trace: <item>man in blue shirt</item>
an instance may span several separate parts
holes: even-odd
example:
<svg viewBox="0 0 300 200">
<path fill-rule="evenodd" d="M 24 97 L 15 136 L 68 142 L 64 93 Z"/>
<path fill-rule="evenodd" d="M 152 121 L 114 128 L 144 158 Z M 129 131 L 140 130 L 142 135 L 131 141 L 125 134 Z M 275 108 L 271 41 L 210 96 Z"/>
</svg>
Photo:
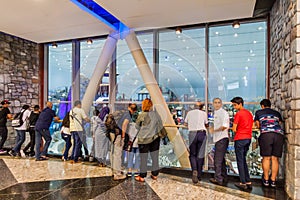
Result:
<svg viewBox="0 0 300 200">
<path fill-rule="evenodd" d="M 276 187 L 276 179 L 279 169 L 279 159 L 282 155 L 284 140 L 284 134 L 280 124 L 282 120 L 280 113 L 270 108 L 272 103 L 267 99 L 263 99 L 260 104 L 263 109 L 256 111 L 254 120 L 257 127 L 260 128 L 260 136 L 258 140 L 260 147 L 260 153 L 263 158 L 262 163 L 263 172 L 262 181 L 264 186 Z M 271 171 L 271 175 L 269 178 L 270 165 L 272 163 Z"/>
<path fill-rule="evenodd" d="M 46 104 L 46 108 L 41 112 L 37 121 L 35 125 L 36 137 L 35 139 L 36 147 L 35 155 L 36 161 L 47 160 L 48 158 L 46 157 L 51 140 L 52 139 L 50 133 L 49 128 L 54 117 L 54 121 L 57 122 L 59 121 L 59 117 L 57 117 L 55 113 L 52 109 L 53 104 L 51 102 L 47 102 Z M 45 140 L 45 144 L 42 152 L 40 152 L 41 142 L 42 136 Z"/>
</svg>

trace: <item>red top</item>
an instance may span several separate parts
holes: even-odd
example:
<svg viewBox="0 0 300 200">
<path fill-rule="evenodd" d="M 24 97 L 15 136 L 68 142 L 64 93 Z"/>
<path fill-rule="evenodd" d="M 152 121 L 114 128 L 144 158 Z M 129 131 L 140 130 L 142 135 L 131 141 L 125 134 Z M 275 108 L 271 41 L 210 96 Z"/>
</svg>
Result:
<svg viewBox="0 0 300 200">
<path fill-rule="evenodd" d="M 251 139 L 252 137 L 252 136 L 253 116 L 252 116 L 251 112 L 245 109 L 243 109 L 239 111 L 235 115 L 233 124 L 237 124 L 237 129 L 235 134 L 234 141 L 236 140 Z"/>
</svg>

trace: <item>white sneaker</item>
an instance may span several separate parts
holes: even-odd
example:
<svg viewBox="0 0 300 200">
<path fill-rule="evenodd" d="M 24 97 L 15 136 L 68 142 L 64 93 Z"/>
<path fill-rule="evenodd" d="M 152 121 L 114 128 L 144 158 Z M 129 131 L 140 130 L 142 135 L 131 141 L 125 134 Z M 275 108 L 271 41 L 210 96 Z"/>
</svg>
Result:
<svg viewBox="0 0 300 200">
<path fill-rule="evenodd" d="M 26 158 L 26 156 L 23 150 L 20 150 L 20 153 L 22 158 Z"/>
<path fill-rule="evenodd" d="M 126 175 L 122 174 L 116 175 L 115 173 L 113 179 L 114 180 L 119 180 L 126 179 Z"/>
</svg>

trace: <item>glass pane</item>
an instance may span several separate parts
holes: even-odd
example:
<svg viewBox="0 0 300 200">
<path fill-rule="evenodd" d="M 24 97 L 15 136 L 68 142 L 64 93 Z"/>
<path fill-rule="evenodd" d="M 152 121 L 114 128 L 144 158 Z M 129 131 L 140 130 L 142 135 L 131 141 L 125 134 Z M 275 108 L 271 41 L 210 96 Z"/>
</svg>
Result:
<svg viewBox="0 0 300 200">
<path fill-rule="evenodd" d="M 105 39 L 93 40 L 93 44 L 89 44 L 85 41 L 80 42 L 80 99 L 82 99 L 91 78 L 95 69 L 97 62 L 103 49 L 104 43 L 105 45 L 106 37 Z M 103 90 L 105 84 L 106 85 L 108 89 L 109 79 L 108 74 L 109 76 L 108 72 L 106 72 L 103 77 L 99 86 L 99 89 L 96 95 L 94 100 L 96 101 L 95 104 L 104 102 L 108 102 L 108 91 L 109 90 Z"/>
<path fill-rule="evenodd" d="M 49 73 L 48 78 L 49 82 L 48 83 L 49 87 L 48 100 L 53 102 L 53 109 L 58 116 L 63 119 L 66 114 L 71 108 L 71 100 L 72 70 L 72 43 L 58 44 L 57 48 L 49 47 Z M 60 132 L 61 124 L 52 122 L 49 129 L 52 137 L 52 140 L 48 150 L 49 154 L 56 154 L 61 155 L 64 147 L 64 142 L 61 138 Z"/>
<path fill-rule="evenodd" d="M 142 78 L 133 58 L 125 40 L 119 40 L 117 47 L 117 77 L 116 96 L 116 100 L 119 101 L 130 100 L 134 100 L 132 101 L 138 100 L 138 94 L 144 91 L 145 86 Z M 150 67 L 152 70 L 153 62 L 153 33 L 147 33 L 138 35 L 136 35 Z"/>
<path fill-rule="evenodd" d="M 54 109 L 56 109 L 57 113 L 60 118 L 63 118 L 68 110 L 70 109 L 71 96 L 72 74 L 72 43 L 66 43 L 64 44 L 60 44 L 55 48 L 49 47 L 49 73 L 48 78 L 49 82 L 48 83 L 49 89 L 48 96 L 48 100 L 54 102 Z"/>
<path fill-rule="evenodd" d="M 191 101 L 200 100 L 204 101 L 205 93 L 205 32 L 203 28 L 196 29 L 184 30 L 183 29 L 182 34 L 175 34 L 175 30 L 169 30 L 159 33 L 159 83 L 166 101 L 180 101 L 184 102 Z"/>
<path fill-rule="evenodd" d="M 211 27 L 209 30 L 209 83 L 208 87 L 209 89 L 209 98 L 210 100 L 215 97 L 220 97 L 224 101 L 230 101 L 235 96 L 241 96 L 246 101 L 251 102 L 258 101 L 266 96 L 266 78 L 265 80 L 266 72 L 266 22 L 256 22 L 252 23 L 242 24 L 239 29 L 235 29 L 230 25 L 225 26 Z"/>
</svg>

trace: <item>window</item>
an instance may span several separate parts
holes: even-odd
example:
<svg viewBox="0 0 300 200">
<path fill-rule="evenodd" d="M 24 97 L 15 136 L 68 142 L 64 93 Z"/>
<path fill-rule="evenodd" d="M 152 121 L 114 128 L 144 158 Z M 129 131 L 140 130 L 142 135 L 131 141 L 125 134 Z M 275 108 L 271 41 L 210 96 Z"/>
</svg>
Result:
<svg viewBox="0 0 300 200">
<path fill-rule="evenodd" d="M 189 101 L 204 100 L 205 94 L 205 33 L 204 28 L 197 28 L 193 29 L 182 30 L 182 34 L 177 35 L 174 30 L 169 30 L 159 33 L 159 83 L 166 101 L 180 101 L 185 102 Z"/>
<path fill-rule="evenodd" d="M 209 77 L 208 81 L 209 95 L 209 99 L 213 99 L 215 97 L 219 97 L 228 102 L 235 96 L 240 96 L 244 98 L 244 100 L 249 102 L 258 101 L 263 98 L 266 94 L 266 22 L 256 22 L 254 23 L 250 23 L 242 24 L 239 29 L 235 29 L 230 25 L 213 27 L 209 28 Z"/>
<path fill-rule="evenodd" d="M 145 90 L 144 82 L 138 69 L 133 58 L 125 40 L 119 40 L 117 47 L 117 56 L 116 60 L 117 64 L 117 75 L 116 98 L 117 101 L 123 101 L 130 100 L 134 101 L 139 100 L 139 94 Z M 137 37 L 150 67 L 152 68 L 153 64 L 153 33 L 146 33 L 144 34 L 138 34 Z"/>
</svg>

